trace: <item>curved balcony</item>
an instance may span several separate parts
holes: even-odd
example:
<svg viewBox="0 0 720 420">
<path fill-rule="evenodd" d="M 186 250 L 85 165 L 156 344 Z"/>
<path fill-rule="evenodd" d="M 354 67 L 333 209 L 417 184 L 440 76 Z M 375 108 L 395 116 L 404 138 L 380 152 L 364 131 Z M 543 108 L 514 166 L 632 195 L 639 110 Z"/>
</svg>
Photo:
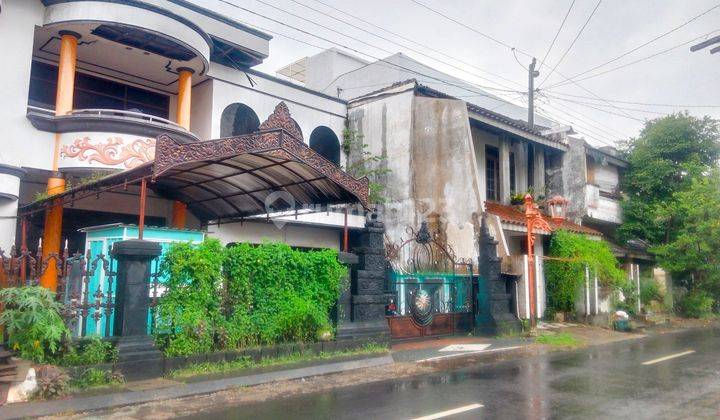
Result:
<svg viewBox="0 0 720 420">
<path fill-rule="evenodd" d="M 166 133 L 180 142 L 194 142 L 199 140 L 195 135 L 172 121 L 159 117 L 131 111 L 104 109 L 88 109 L 76 110 L 65 116 L 55 116 L 53 110 L 28 106 L 27 117 L 38 130 L 60 134 L 60 152 L 59 169 L 114 169 L 123 170 L 133 168 L 153 159 L 155 150 L 155 138 L 161 134 Z"/>
<path fill-rule="evenodd" d="M 36 30 L 34 56 L 46 60 L 55 62 L 60 46 L 60 31 L 74 33 L 79 37 L 78 48 L 78 67 L 84 70 L 164 90 L 176 82 L 179 69 L 184 68 L 193 69 L 196 78 L 203 76 L 209 67 L 213 41 L 209 35 L 193 22 L 166 9 L 147 3 L 135 0 L 42 0 L 46 7 L 43 27 Z"/>
</svg>

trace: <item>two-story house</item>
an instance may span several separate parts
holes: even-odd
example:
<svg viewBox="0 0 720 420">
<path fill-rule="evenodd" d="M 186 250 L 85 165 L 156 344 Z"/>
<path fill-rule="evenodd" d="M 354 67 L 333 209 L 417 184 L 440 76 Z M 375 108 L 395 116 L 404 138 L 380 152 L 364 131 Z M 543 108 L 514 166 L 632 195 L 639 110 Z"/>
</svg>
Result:
<svg viewBox="0 0 720 420">
<path fill-rule="evenodd" d="M 178 141 L 187 143 L 251 133 L 272 114 L 277 104 L 285 101 L 299 134 L 317 153 L 336 164 L 341 164 L 340 142 L 348 109 L 345 101 L 252 69 L 268 56 L 271 36 L 186 0 L 95 0 L 91 1 L 55 0 L 5 0 L 0 11 L 0 36 L 6 46 L 7 61 L 0 71 L 2 98 L 0 122 L 5 128 L 0 163 L 0 248 L 7 250 L 20 236 L 17 208 L 107 174 L 133 169 L 154 159 L 156 137 L 165 132 Z M 183 228 L 203 228 L 226 243 L 239 241 L 282 240 L 299 247 L 327 247 L 340 249 L 344 219 L 338 212 L 286 218 L 281 229 L 263 218 L 219 225 L 204 225 L 181 203 L 149 193 L 145 214 L 150 225 Z M 101 200 L 81 200 L 46 215 L 38 213 L 28 218 L 27 241 L 34 246 L 42 236 L 45 250 L 57 252 L 67 240 L 71 250 L 83 250 L 83 235 L 77 229 L 112 222 L 137 223 L 137 202 L 124 192 L 111 192 Z M 363 226 L 363 217 L 350 215 L 349 227 Z"/>
</svg>

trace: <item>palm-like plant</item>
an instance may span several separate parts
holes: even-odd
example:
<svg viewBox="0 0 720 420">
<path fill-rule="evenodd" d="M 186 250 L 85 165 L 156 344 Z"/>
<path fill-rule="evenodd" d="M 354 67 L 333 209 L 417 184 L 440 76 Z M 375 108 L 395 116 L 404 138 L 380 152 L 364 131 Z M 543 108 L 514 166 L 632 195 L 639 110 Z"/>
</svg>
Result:
<svg viewBox="0 0 720 420">
<path fill-rule="evenodd" d="M 3 308 L 0 318 L 0 324 L 6 329 L 8 336 L 8 343 L 11 349 L 18 352 L 20 356 L 38 363 L 48 362 L 57 354 L 64 339 L 69 336 L 69 332 L 61 316 L 62 304 L 56 301 L 54 292 L 42 287 L 30 287 L 8 288 L 0 290 L 0 302 Z"/>
</svg>

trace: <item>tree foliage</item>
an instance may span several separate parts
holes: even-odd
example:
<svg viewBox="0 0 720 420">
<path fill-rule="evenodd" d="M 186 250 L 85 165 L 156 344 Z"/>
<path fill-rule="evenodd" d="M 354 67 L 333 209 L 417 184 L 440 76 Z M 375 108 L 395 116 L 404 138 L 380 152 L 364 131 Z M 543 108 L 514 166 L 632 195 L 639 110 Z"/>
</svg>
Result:
<svg viewBox="0 0 720 420">
<path fill-rule="evenodd" d="M 672 239 L 652 248 L 661 266 L 673 273 L 677 284 L 689 290 L 701 289 L 710 293 L 716 301 L 720 298 L 720 233 L 720 170 L 714 169 L 705 176 L 694 179 L 687 190 L 676 192 L 664 210 L 676 221 L 677 227 Z"/>
<path fill-rule="evenodd" d="M 680 224 L 674 213 L 666 211 L 666 207 L 671 203 L 676 192 L 687 191 L 695 178 L 707 175 L 707 170 L 715 165 L 720 157 L 720 127 L 717 121 L 707 117 L 700 119 L 684 113 L 678 113 L 647 122 L 639 137 L 628 142 L 623 149 L 630 166 L 623 179 L 622 188 L 627 197 L 623 202 L 624 222 L 620 229 L 620 234 L 623 239 L 643 239 L 652 244 L 664 243 L 674 239 Z"/>
<path fill-rule="evenodd" d="M 639 238 L 648 242 L 662 267 L 671 272 L 675 283 L 688 291 L 686 304 L 679 306 L 688 307 L 687 314 L 703 313 L 710 299 L 717 301 L 720 296 L 720 259 L 715 255 L 720 246 L 720 197 L 720 173 L 717 168 L 720 157 L 720 123 L 708 117 L 700 119 L 684 113 L 678 113 L 648 122 L 638 138 L 630 141 L 625 150 L 630 166 L 624 178 L 623 187 L 626 197 L 623 203 L 624 222 L 620 230 L 623 239 Z"/>
</svg>

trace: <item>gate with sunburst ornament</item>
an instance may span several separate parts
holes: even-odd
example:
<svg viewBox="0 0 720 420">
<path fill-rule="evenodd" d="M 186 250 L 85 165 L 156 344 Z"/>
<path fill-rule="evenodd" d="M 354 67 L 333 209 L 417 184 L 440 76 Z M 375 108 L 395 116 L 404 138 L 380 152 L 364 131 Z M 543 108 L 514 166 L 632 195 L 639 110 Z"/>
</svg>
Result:
<svg viewBox="0 0 720 420">
<path fill-rule="evenodd" d="M 422 222 L 420 229 L 406 228 L 409 239 L 394 244 L 386 239 L 386 257 L 389 264 L 389 291 L 396 296 L 387 317 L 393 339 L 406 339 L 427 336 L 437 336 L 472 332 L 475 309 L 478 305 L 478 299 L 485 300 L 477 291 L 486 289 L 478 285 L 482 281 L 476 273 L 477 267 L 469 260 L 456 257 L 452 248 L 436 234 L 431 233 L 426 222 Z"/>
</svg>

